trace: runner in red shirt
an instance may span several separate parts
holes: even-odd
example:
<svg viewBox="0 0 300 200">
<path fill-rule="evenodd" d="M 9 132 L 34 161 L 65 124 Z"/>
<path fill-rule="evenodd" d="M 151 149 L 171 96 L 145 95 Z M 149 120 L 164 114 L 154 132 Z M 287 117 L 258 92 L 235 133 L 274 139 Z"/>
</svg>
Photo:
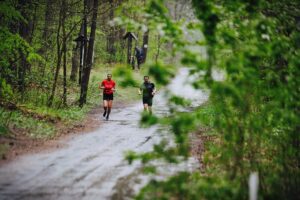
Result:
<svg viewBox="0 0 300 200">
<path fill-rule="evenodd" d="M 109 116 L 111 111 L 113 99 L 113 94 L 115 91 L 116 90 L 115 87 L 116 84 L 115 83 L 111 78 L 112 78 L 112 76 L 111 74 L 107 74 L 107 79 L 103 80 L 101 84 L 100 86 L 99 84 L 99 89 L 103 89 L 103 102 L 104 110 L 103 117 L 105 117 L 107 121 L 109 118 Z"/>
</svg>

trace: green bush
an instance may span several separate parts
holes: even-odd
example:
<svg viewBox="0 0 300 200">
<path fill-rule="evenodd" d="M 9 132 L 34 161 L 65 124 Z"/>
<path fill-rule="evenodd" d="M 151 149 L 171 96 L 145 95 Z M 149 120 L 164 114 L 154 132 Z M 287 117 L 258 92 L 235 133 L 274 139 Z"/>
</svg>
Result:
<svg viewBox="0 0 300 200">
<path fill-rule="evenodd" d="M 299 20 L 296 16 L 300 9 L 299 1 L 223 1 L 191 0 L 198 22 L 192 21 L 190 28 L 203 33 L 204 37 L 201 41 L 195 42 L 201 49 L 205 47 L 207 55 L 197 55 L 184 47 L 182 63 L 188 65 L 194 77 L 200 77 L 192 83 L 198 90 L 204 86 L 210 88 L 210 96 L 209 103 L 186 114 L 175 110 L 167 118 L 163 118 L 154 122 L 170 126 L 177 144 L 176 148 L 161 144 L 160 148 L 154 148 L 154 151 L 139 155 L 131 153 L 130 160 L 147 158 L 147 162 L 153 159 L 163 159 L 173 162 L 182 156 L 186 158 L 189 153 L 189 133 L 197 131 L 200 125 L 209 127 L 217 137 L 216 142 L 206 142 L 204 165 L 207 166 L 203 175 L 184 173 L 175 176 L 166 181 L 153 181 L 140 192 L 136 199 L 173 199 L 248 199 L 248 177 L 253 172 L 259 172 L 259 199 L 297 199 L 299 195 L 300 175 L 299 165 L 300 161 L 299 143 L 300 139 L 299 128 L 300 121 L 299 104 L 300 100 L 299 87 L 300 64 L 299 59 Z M 176 44 L 182 45 L 189 44 L 180 35 L 180 31 L 176 32 L 178 25 L 165 15 L 163 1 L 157 0 L 152 0 L 147 11 L 157 23 L 167 23 L 165 37 L 170 37 L 176 40 Z M 170 75 L 163 71 L 156 73 L 158 69 L 168 66 L 163 65 L 153 71 L 155 79 L 164 84 L 168 83 L 162 77 Z M 212 77 L 215 69 L 220 69 L 225 75 L 224 81 L 217 81 Z M 144 123 L 148 124 L 153 121 L 153 117 L 143 118 Z M 181 101 L 172 99 L 171 105 L 177 102 L 181 107 Z"/>
</svg>

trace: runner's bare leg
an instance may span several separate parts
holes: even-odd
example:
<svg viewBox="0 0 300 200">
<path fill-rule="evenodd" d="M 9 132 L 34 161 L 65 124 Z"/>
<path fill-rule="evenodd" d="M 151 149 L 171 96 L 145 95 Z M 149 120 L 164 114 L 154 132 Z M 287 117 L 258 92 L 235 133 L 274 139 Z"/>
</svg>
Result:
<svg viewBox="0 0 300 200">
<path fill-rule="evenodd" d="M 152 113 L 152 106 L 148 106 L 148 111 L 151 116 Z"/>
<path fill-rule="evenodd" d="M 144 111 L 147 111 L 148 113 L 149 109 L 148 104 L 144 104 Z"/>
<path fill-rule="evenodd" d="M 106 100 L 104 100 L 103 103 L 104 110 L 103 117 L 105 117 L 107 113 L 108 107 L 108 101 Z"/>
<path fill-rule="evenodd" d="M 111 111 L 113 101 L 111 100 L 109 100 L 108 103 L 108 109 L 106 119 L 108 119 Z"/>
</svg>

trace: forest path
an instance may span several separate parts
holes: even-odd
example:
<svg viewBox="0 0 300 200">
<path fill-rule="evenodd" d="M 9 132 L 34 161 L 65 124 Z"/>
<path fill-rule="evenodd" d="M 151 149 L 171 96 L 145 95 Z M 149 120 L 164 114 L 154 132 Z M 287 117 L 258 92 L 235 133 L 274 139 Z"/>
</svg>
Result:
<svg viewBox="0 0 300 200">
<path fill-rule="evenodd" d="M 131 196 L 123 193 L 122 188 L 130 186 L 133 187 L 127 178 L 138 171 L 142 164 L 137 162 L 129 166 L 124 157 L 124 152 L 130 150 L 141 153 L 152 150 L 152 146 L 164 137 L 171 137 L 164 131 L 158 131 L 159 127 L 154 127 L 143 129 L 139 127 L 139 120 L 143 104 L 139 103 L 128 107 L 113 109 L 110 120 L 103 122 L 99 128 L 92 132 L 76 136 L 68 141 L 63 141 L 66 143 L 65 147 L 49 152 L 44 152 L 26 155 L 22 156 L 15 160 L 0 167 L 0 200 L 52 199 L 74 200 L 93 199 L 125 199 L 124 195 Z M 207 100 L 208 94 L 203 92 L 196 92 L 190 87 L 185 84 L 188 73 L 187 69 L 182 69 L 176 78 L 172 82 L 169 87 L 176 94 L 179 90 L 180 95 L 194 99 L 199 104 Z M 154 112 L 159 115 L 164 115 L 168 113 L 163 91 L 154 98 Z M 102 120 L 102 113 L 99 113 L 98 118 Z M 126 191 L 131 191 L 135 188 L 130 188 Z M 137 180 L 135 184 L 139 185 Z"/>
</svg>

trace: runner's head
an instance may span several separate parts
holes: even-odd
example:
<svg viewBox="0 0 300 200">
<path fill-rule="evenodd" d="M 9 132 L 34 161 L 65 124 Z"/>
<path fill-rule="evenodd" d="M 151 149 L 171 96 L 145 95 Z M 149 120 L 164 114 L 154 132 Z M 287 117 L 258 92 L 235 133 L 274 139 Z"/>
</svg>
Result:
<svg viewBox="0 0 300 200">
<path fill-rule="evenodd" d="M 144 76 L 144 82 L 149 82 L 149 76 Z"/>
<path fill-rule="evenodd" d="M 111 80 L 112 76 L 112 74 L 107 74 L 107 80 Z"/>
</svg>

